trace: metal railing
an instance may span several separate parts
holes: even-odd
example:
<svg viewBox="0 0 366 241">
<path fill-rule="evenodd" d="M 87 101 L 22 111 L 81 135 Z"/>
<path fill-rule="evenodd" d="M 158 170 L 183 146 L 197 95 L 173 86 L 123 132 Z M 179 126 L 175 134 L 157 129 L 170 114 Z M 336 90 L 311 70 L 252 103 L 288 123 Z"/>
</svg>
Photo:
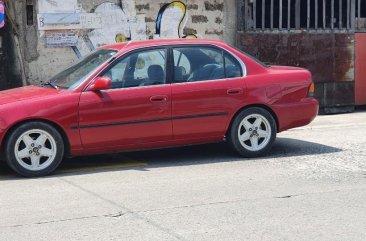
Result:
<svg viewBox="0 0 366 241">
<path fill-rule="evenodd" d="M 366 0 L 278 0 L 239 0 L 239 7 L 241 13 L 239 16 L 239 30 L 255 32 L 262 31 L 291 31 L 295 30 L 336 31 L 366 31 Z"/>
</svg>

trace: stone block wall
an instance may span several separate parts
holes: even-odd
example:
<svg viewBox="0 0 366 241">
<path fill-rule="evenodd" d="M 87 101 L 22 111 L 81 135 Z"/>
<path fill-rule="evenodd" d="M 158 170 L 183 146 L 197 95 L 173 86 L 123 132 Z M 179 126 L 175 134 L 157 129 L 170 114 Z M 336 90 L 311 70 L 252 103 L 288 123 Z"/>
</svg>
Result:
<svg viewBox="0 0 366 241">
<path fill-rule="evenodd" d="M 179 33 L 178 37 L 194 37 L 223 40 L 230 43 L 235 43 L 235 33 L 236 15 L 235 0 L 215 0 L 211 1 L 195 0 L 171 1 L 157 0 L 159 1 L 137 0 L 77 0 L 79 11 L 86 13 L 93 13 L 105 3 L 115 4 L 116 8 L 123 9 L 126 15 L 140 16 L 139 19 L 147 26 L 144 27 L 145 33 L 139 32 L 140 37 L 148 39 L 161 37 L 156 35 L 156 24 L 159 12 L 168 4 L 171 4 L 167 7 L 176 7 L 175 11 L 182 9 L 178 16 L 184 13 L 184 19 L 176 19 L 169 25 L 164 22 L 165 15 L 163 15 L 162 30 L 163 33 L 165 29 L 168 35 L 175 31 Z M 14 72 L 18 74 L 18 78 L 24 79 L 17 82 L 25 84 L 36 84 L 42 81 L 46 81 L 60 71 L 78 60 L 81 56 L 77 52 L 74 47 L 53 47 L 47 46 L 46 39 L 47 31 L 40 31 L 39 23 L 37 23 L 37 14 L 40 14 L 40 2 L 46 0 L 19 0 L 8 2 L 8 16 L 12 21 L 14 26 L 11 26 L 10 30 L 15 42 L 19 42 L 18 46 L 14 46 L 13 52 L 14 56 L 20 55 L 16 60 L 18 66 Z M 88 34 L 94 29 L 80 29 L 75 33 L 87 42 Z M 120 37 L 117 36 L 107 43 L 128 40 L 130 36 L 125 34 Z M 33 24 L 29 24 L 29 4 L 34 9 L 32 18 Z M 174 12 L 167 13 L 163 11 L 171 19 Z M 88 45 L 90 49 L 97 47 Z"/>
<path fill-rule="evenodd" d="M 237 45 L 242 50 L 256 57 L 263 62 L 273 65 L 282 65 L 303 67 L 309 69 L 313 76 L 313 80 L 316 87 L 316 97 L 319 101 L 321 108 L 321 112 L 327 113 L 346 112 L 354 110 L 354 61 L 355 57 L 354 52 L 354 34 L 348 33 L 322 33 L 316 32 L 312 33 L 304 32 L 292 33 L 270 32 L 264 33 L 260 32 L 256 33 L 249 33 L 239 32 Z"/>
</svg>

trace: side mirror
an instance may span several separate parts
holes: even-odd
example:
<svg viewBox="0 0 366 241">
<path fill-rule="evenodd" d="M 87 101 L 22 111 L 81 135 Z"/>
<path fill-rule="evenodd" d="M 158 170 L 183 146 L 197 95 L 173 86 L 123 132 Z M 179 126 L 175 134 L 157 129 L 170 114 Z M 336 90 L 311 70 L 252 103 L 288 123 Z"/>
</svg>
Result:
<svg viewBox="0 0 366 241">
<path fill-rule="evenodd" d="M 102 77 L 97 77 L 92 85 L 89 86 L 87 90 L 90 91 L 99 91 L 104 90 L 111 89 L 112 85 L 112 82 L 110 78 L 104 76 Z"/>
</svg>

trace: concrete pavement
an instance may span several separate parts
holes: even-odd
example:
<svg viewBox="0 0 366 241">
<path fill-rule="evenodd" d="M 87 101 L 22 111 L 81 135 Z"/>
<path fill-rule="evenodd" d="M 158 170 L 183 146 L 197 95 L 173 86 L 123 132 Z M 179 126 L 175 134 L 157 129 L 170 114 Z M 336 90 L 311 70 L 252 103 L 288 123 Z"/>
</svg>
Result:
<svg viewBox="0 0 366 241">
<path fill-rule="evenodd" d="M 366 240 L 366 111 L 351 114 L 320 116 L 309 126 L 280 133 L 271 153 L 264 158 L 246 159 L 237 157 L 223 143 L 170 149 L 76 158 L 64 162 L 57 174 L 46 178 L 32 179 L 19 178 L 4 166 L 0 166 L 0 240 L 188 240 Z"/>
</svg>

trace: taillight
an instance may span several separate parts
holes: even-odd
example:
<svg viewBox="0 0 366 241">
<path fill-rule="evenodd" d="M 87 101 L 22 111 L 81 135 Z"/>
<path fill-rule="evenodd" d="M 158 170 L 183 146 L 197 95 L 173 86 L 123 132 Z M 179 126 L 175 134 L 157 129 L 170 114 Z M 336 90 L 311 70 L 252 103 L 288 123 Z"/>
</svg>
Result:
<svg viewBox="0 0 366 241">
<path fill-rule="evenodd" d="M 312 82 L 309 87 L 308 90 L 308 96 L 310 97 L 314 97 L 315 87 L 314 83 Z"/>
</svg>

